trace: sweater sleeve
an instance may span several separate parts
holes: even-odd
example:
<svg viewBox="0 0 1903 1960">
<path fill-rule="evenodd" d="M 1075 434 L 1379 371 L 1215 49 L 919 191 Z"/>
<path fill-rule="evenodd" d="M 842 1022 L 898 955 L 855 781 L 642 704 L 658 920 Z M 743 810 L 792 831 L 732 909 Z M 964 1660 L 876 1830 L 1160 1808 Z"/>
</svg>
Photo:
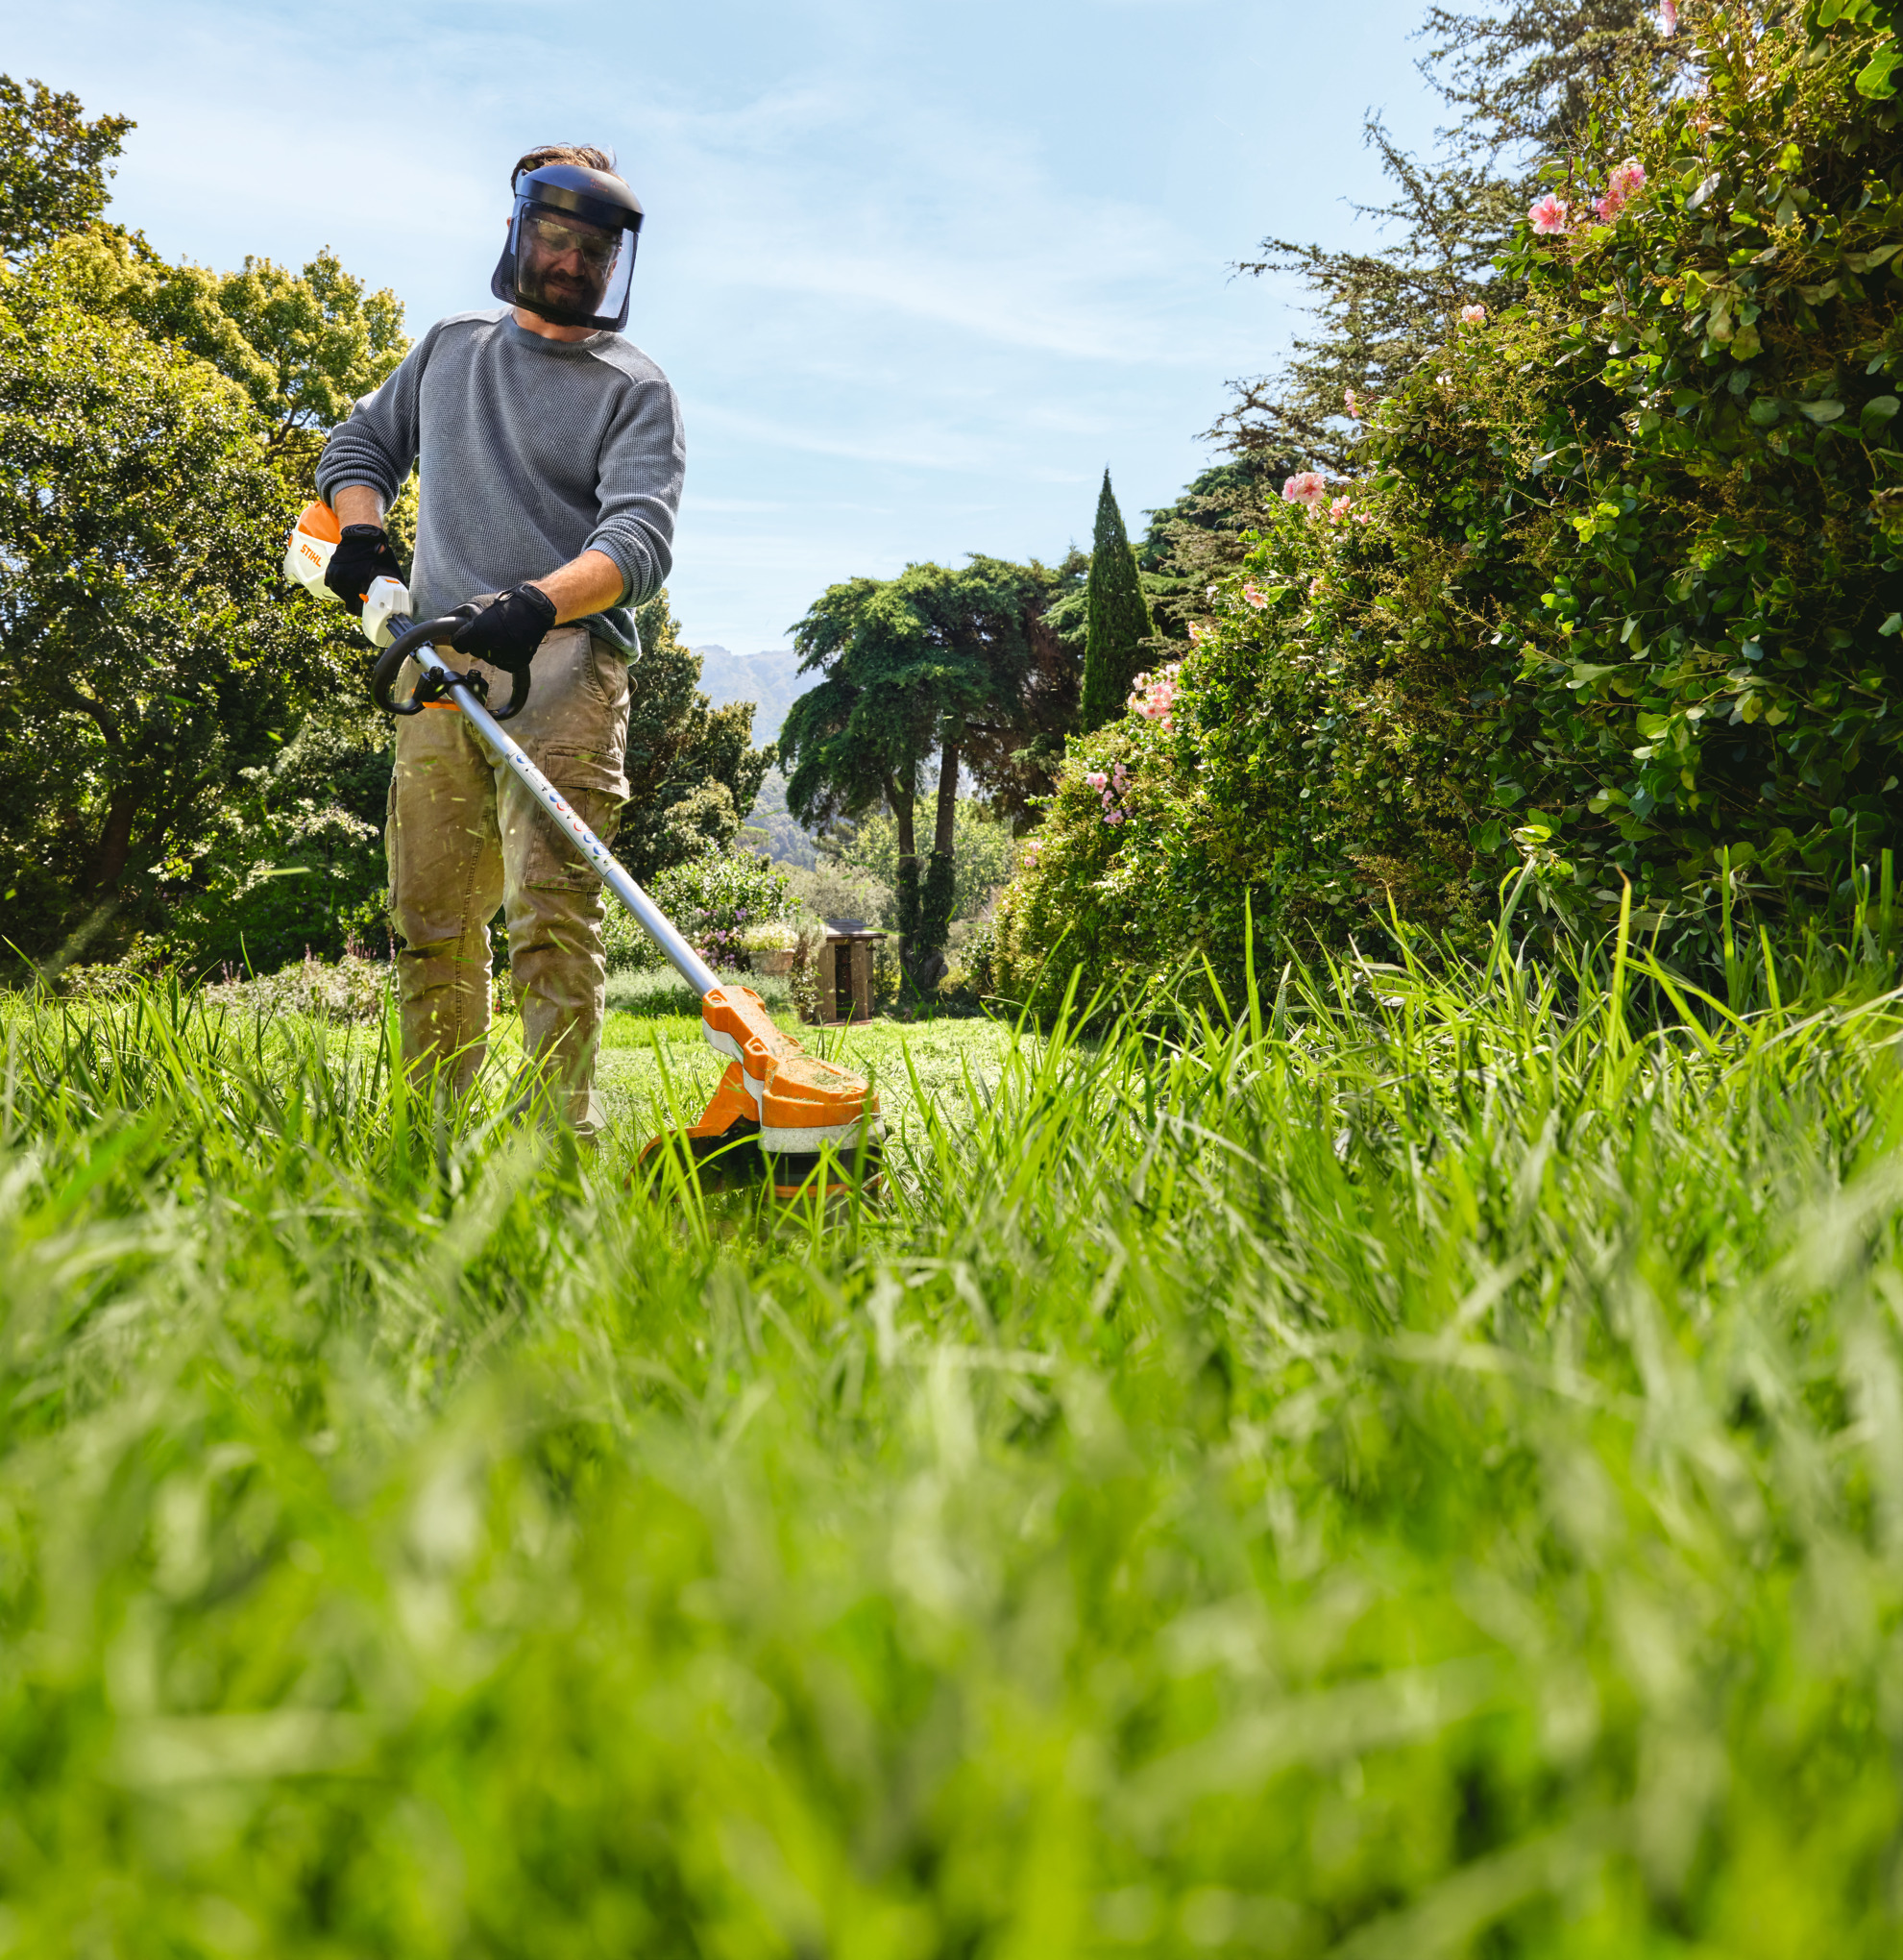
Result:
<svg viewBox="0 0 1903 1960">
<path fill-rule="evenodd" d="M 320 496 L 330 503 L 339 488 L 360 484 L 378 491 L 388 508 L 418 459 L 422 374 L 437 333 L 434 328 L 411 348 L 399 366 L 375 392 L 356 401 L 351 415 L 329 432 L 315 474 Z"/>
<path fill-rule="evenodd" d="M 583 546 L 611 557 L 625 579 L 622 604 L 640 605 L 659 589 L 670 574 L 674 523 L 684 478 L 684 436 L 677 398 L 666 380 L 657 380 L 629 386 L 602 443 L 598 461 L 598 521 Z"/>
</svg>

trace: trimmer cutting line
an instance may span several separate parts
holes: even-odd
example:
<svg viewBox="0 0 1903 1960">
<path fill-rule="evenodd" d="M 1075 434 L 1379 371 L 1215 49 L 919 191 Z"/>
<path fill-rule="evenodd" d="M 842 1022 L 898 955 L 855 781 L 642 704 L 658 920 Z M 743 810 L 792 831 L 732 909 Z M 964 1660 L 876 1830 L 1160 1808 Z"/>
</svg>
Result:
<svg viewBox="0 0 1903 1960">
<path fill-rule="evenodd" d="M 723 983 L 502 726 L 527 704 L 530 672 L 515 675 L 507 705 L 491 712 L 482 675 L 458 672 L 436 649 L 465 623 L 462 614 L 414 624 L 407 615 L 408 593 L 395 578 L 378 578 L 365 597 L 362 628 L 380 652 L 372 675 L 372 697 L 386 713 L 408 716 L 433 705 L 458 709 L 527 789 L 701 999 L 703 1036 L 729 1063 L 700 1119 L 681 1134 L 695 1160 L 720 1173 L 752 1169 L 769 1175 L 780 1195 L 877 1175 L 878 1099 L 865 1077 L 805 1053 L 798 1042 L 777 1029 L 756 992 Z M 287 545 L 285 571 L 297 582 L 335 602 L 323 578 L 340 531 L 329 506 L 314 502 L 304 510 Z M 414 659 L 421 676 L 406 701 L 394 697 L 404 661 Z M 674 1133 L 663 1133 L 643 1148 L 644 1159 Z"/>
</svg>

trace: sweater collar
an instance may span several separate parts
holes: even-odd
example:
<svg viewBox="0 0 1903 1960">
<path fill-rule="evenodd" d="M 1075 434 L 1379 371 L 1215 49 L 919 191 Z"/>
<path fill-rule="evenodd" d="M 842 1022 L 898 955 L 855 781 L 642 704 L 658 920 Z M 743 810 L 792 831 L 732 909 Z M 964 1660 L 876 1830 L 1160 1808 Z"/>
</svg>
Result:
<svg viewBox="0 0 1903 1960">
<path fill-rule="evenodd" d="M 579 341 L 555 341 L 525 330 L 514 319 L 512 310 L 504 309 L 499 321 L 507 338 L 530 352 L 556 356 L 582 356 L 597 351 L 616 336 L 608 331 L 598 331 Z"/>
</svg>

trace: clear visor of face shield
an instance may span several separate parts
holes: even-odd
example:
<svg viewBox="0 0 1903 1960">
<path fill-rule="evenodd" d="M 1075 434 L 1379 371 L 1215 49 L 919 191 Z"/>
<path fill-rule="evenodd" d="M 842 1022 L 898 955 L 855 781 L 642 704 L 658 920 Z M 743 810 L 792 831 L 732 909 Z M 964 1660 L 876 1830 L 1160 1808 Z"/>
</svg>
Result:
<svg viewBox="0 0 1903 1960">
<path fill-rule="evenodd" d="M 557 323 L 611 328 L 623 321 L 634 255 L 632 231 L 604 229 L 575 215 L 530 202 L 521 208 L 514 226 L 515 302 Z"/>
</svg>

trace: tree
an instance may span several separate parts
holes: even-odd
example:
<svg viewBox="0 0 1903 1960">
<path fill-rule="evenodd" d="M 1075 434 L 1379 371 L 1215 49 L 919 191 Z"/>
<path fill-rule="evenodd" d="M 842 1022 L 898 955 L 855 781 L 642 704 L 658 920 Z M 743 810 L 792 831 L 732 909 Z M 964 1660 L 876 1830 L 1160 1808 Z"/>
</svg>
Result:
<svg viewBox="0 0 1903 1960">
<path fill-rule="evenodd" d="M 1081 726 L 1086 732 L 1121 715 L 1135 674 L 1143 663 L 1142 647 L 1153 631 L 1136 564 L 1106 469 L 1098 503 L 1086 593 L 1086 648 L 1080 710 Z"/>
<path fill-rule="evenodd" d="M 0 874 L 17 939 L 55 944 L 84 912 L 109 913 L 152 897 L 159 876 L 187 870 L 192 842 L 243 770 L 265 763 L 315 699 L 355 684 L 338 640 L 315 619 L 316 601 L 282 592 L 278 570 L 287 501 L 243 392 L 205 362 L 125 323 L 93 315 L 61 290 L 57 268 L 32 264 L 10 282 L 0 313 L 0 636 L 9 681 L 0 694 Z"/>
<path fill-rule="evenodd" d="M 1135 552 L 1141 583 L 1158 634 L 1187 641 L 1191 621 L 1206 612 L 1208 586 L 1245 556 L 1250 534 L 1260 528 L 1266 509 L 1280 492 L 1281 478 L 1262 452 L 1248 451 L 1200 473 L 1172 503 L 1145 513 L 1150 522 Z"/>
<path fill-rule="evenodd" d="M 321 859 L 329 898 L 311 917 L 320 943 L 354 906 L 368 806 L 389 767 L 360 707 L 363 653 L 344 618 L 281 587 L 281 541 L 326 424 L 387 374 L 403 351 L 401 306 L 389 292 L 369 294 L 327 252 L 298 275 L 254 259 L 236 276 L 165 265 L 141 237 L 103 222 L 105 161 L 132 122 L 110 115 L 86 124 L 76 100 L 0 81 L 0 185 L 8 249 L 24 256 L 0 290 L 0 646 L 10 676 L 0 718 L 0 875 L 15 943 L 49 952 L 83 922 L 160 925 L 185 949 L 236 956 L 214 915 L 230 912 L 233 933 L 260 923 L 261 853 Z M 298 903 L 288 883 L 263 906 L 267 938 L 295 936 Z M 341 800 L 315 778 L 357 786 Z"/>
<path fill-rule="evenodd" d="M 955 825 L 959 773 L 973 753 L 1001 775 L 1036 773 L 1046 764 L 1025 760 L 1028 750 L 1054 738 L 1050 720 L 1068 709 L 1062 643 L 1036 631 L 1036 621 L 1070 574 L 975 555 L 963 570 L 918 563 L 888 582 L 860 577 L 829 588 L 793 630 L 802 671 L 819 670 L 823 678 L 791 707 L 780 738 L 791 767 L 788 805 L 811 828 L 858 816 L 882 799 L 895 821 L 898 848 L 895 870 L 902 962 L 914 986 L 927 991 L 939 977 L 955 895 Z M 939 777 L 930 861 L 920 878 L 915 816 L 921 767 L 936 747 Z"/>
<path fill-rule="evenodd" d="M 1238 270 L 1252 274 L 1299 272 L 1312 288 L 1318 332 L 1296 340 L 1281 374 L 1237 383 L 1231 406 L 1208 432 L 1235 452 L 1261 456 L 1279 473 L 1313 466 L 1336 473 L 1349 469 L 1368 413 L 1445 338 L 1458 310 L 1476 304 L 1498 312 L 1518 288 L 1494 268 L 1535 190 L 1543 164 L 1569 152 L 1595 92 L 1615 76 L 1631 77 L 1661 100 L 1678 85 L 1681 45 L 1661 24 L 1655 0 L 1578 0 L 1558 10 L 1535 0 L 1517 0 L 1497 17 L 1430 7 L 1423 31 L 1432 42 L 1420 67 L 1457 119 L 1441 135 L 1441 158 L 1427 163 L 1400 149 L 1377 117 L 1365 129 L 1396 191 L 1390 204 L 1354 208 L 1399 235 L 1380 250 L 1344 252 L 1272 236 Z"/>
<path fill-rule="evenodd" d="M 140 236 L 101 221 L 47 247 L 50 281 L 66 300 L 103 316 L 126 319 L 204 359 L 245 390 L 258 415 L 260 440 L 284 464 L 287 480 L 302 486 L 329 429 L 347 416 L 356 399 L 380 385 L 408 349 L 402 302 L 387 288 L 370 292 L 327 248 L 296 274 L 265 258 L 247 257 L 241 271 L 220 275 L 198 265 L 166 263 Z"/>
<path fill-rule="evenodd" d="M 107 115 L 85 122 L 80 99 L 69 93 L 54 93 L 39 80 L 22 86 L 9 75 L 0 74 L 0 258 L 12 259 L 89 222 L 102 212 L 107 202 L 108 159 L 118 156 L 125 136 L 135 125 L 130 117 Z"/>
<path fill-rule="evenodd" d="M 644 651 L 633 669 L 625 768 L 631 787 L 614 849 L 637 879 L 647 884 L 672 866 L 731 846 L 776 755 L 773 745 L 756 750 L 749 743 L 754 703 L 745 700 L 716 709 L 698 689 L 700 658 L 681 643 L 665 589 L 642 605 L 636 617 Z"/>
</svg>

